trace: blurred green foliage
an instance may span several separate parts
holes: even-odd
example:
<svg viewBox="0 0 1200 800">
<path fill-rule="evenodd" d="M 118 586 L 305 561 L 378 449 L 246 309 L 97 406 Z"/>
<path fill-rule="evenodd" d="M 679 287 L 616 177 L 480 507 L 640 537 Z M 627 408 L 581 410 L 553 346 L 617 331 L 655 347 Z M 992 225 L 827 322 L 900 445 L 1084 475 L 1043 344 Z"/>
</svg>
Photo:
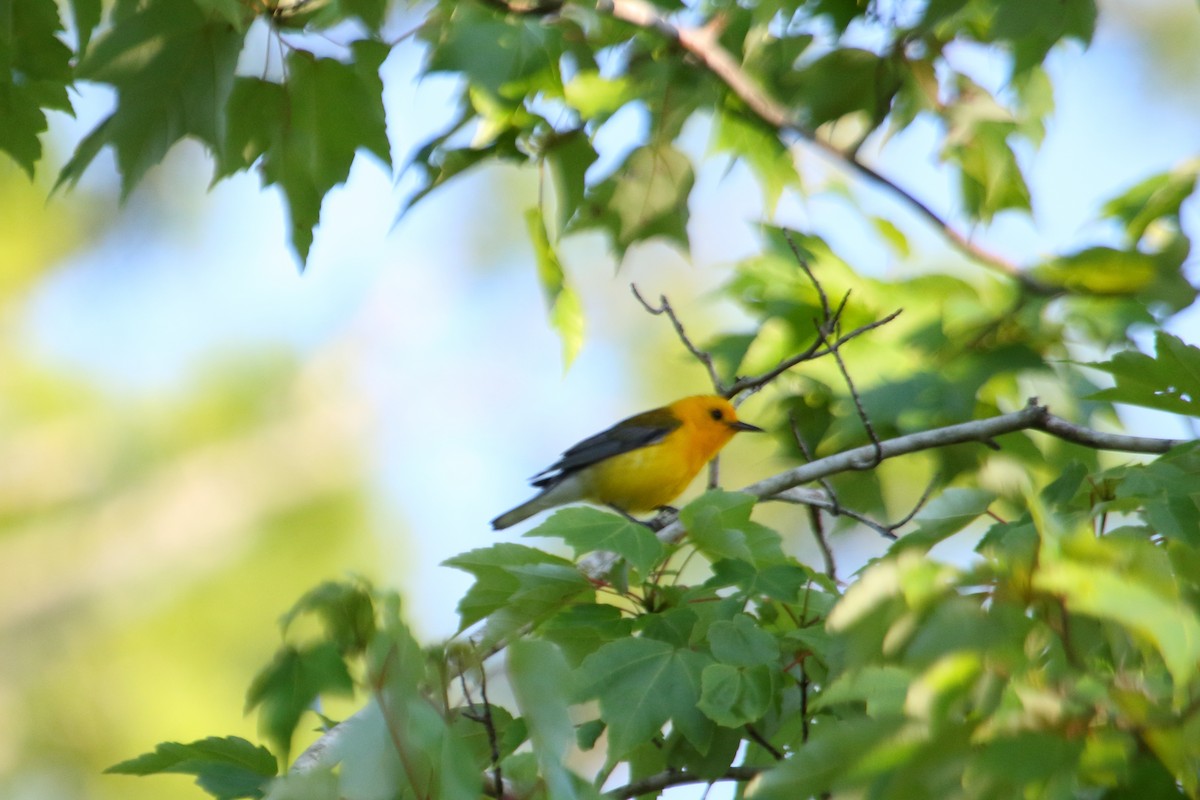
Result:
<svg viewBox="0 0 1200 800">
<path fill-rule="evenodd" d="M 8 407 L 0 431 L 16 441 L 12 487 L 0 487 L 0 630 L 38 658 L 4 664 L 16 720 L 3 757 L 33 760 L 3 781 L 35 780 L 68 752 L 122 774 L 185 773 L 216 798 L 652 797 L 672 784 L 733 780 L 745 797 L 1175 798 L 1200 796 L 1200 553 L 1195 444 L 1180 444 L 1156 459 L 1115 455 L 1027 430 L 831 476 L 822 513 L 768 515 L 750 494 L 712 490 L 679 511 L 686 537 L 663 542 L 627 519 L 591 509 L 563 509 L 534 530 L 583 556 L 616 554 L 600 578 L 543 549 L 503 541 L 448 560 L 475 580 L 460 603 L 461 636 L 423 647 L 407 628 L 398 597 L 364 582 L 320 583 L 287 614 L 273 658 L 264 642 L 279 585 L 322 581 L 325 558 L 343 563 L 364 523 L 355 455 L 338 436 L 337 413 L 288 393 L 294 368 L 255 366 L 234 385 L 213 383 L 179 406 L 137 409 L 19 361 L 2 375 Z M 425 73 L 456 76 L 457 118 L 417 149 L 407 165 L 420 179 L 409 205 L 479 164 L 547 165 L 544 193 L 526 215 L 539 277 L 569 362 L 581 339 L 581 309 L 556 248 L 573 233 L 599 232 L 618 258 L 653 238 L 688 247 L 697 168 L 680 139 L 692 120 L 710 121 L 715 149 L 750 167 L 769 209 L 804 189 L 792 148 L 801 142 L 888 190 L 986 274 L 923 269 L 878 278 L 831 245 L 822 231 L 763 226 L 761 251 L 735 265 L 723 293 L 745 316 L 706 342 L 719 384 L 766 390 L 761 410 L 789 465 L 886 439 L 1004 414 L 1036 395 L 1074 423 L 1097 430 L 1115 426 L 1114 402 L 1194 417 L 1200 350 L 1163 330 L 1197 295 L 1185 272 L 1192 244 L 1184 213 L 1197 191 L 1194 161 L 1146 177 L 1100 205 L 1093 235 L 1021 265 L 978 247 L 964 231 L 1035 207 L 1028 171 L 1055 104 L 1044 61 L 1059 44 L 1088 45 L 1098 24 L 1093 0 L 649 2 L 442 2 L 417 8 Z M 57 181 L 72 186 L 104 147 L 114 150 L 125 196 L 184 137 L 208 149 L 218 178 L 253 169 L 284 193 L 295 252 L 306 260 L 325 194 L 345 180 L 360 149 L 391 165 L 380 67 L 391 51 L 383 0 L 276 3 L 181 0 L 75 0 L 76 43 L 67 45 L 54 0 L 13 6 L 0 33 L 0 149 L 33 175 L 48 111 L 68 111 L 74 81 L 106 84 L 117 105 L 79 144 Z M 919 121 L 931 127 L 960 212 L 945 219 L 862 159 Z M 261 665 L 245 697 L 258 731 L 239 730 L 228 698 L 196 697 L 187 676 Z M 155 746 L 119 740 L 114 715 L 159 711 L 195 740 Z M 838 573 L 828 537 L 883 531 L 874 561 L 853 577 Z M 237 69 L 250 31 L 266 28 L 287 46 L 282 62 L 248 73 Z M 915 268 L 912 230 L 864 213 L 862 228 Z M 107 605 L 136 609 L 145 623 L 116 649 Z M 614 155 L 597 143 L 622 112 L 642 121 Z M 795 557 L 798 539 L 819 538 L 828 560 L 821 572 Z M 998 82 L 964 68 L 956 52 L 984 54 L 1000 65 Z M 204 617 L 233 600 L 247 610 L 236 631 Z M 957 562 L 930 551 L 950 541 L 973 550 Z M 806 348 L 821 357 L 764 378 Z"/>
</svg>

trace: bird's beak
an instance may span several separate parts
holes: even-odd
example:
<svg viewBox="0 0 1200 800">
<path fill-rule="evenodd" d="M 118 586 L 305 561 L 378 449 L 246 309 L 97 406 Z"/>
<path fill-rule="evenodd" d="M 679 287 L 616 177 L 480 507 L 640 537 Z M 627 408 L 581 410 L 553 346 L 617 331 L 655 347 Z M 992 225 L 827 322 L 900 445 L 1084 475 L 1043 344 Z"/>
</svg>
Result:
<svg viewBox="0 0 1200 800">
<path fill-rule="evenodd" d="M 736 431 L 745 432 L 766 432 L 761 428 L 756 426 L 742 421 L 738 421 L 730 424 L 730 427 Z"/>
</svg>

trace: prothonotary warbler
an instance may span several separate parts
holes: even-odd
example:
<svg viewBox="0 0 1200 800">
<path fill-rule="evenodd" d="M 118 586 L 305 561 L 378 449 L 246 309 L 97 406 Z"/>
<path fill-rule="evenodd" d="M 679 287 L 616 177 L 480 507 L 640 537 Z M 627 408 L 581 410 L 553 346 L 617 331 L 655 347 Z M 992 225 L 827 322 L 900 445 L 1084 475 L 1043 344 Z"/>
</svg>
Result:
<svg viewBox="0 0 1200 800">
<path fill-rule="evenodd" d="M 721 396 L 704 395 L 684 398 L 661 408 L 634 415 L 568 449 L 557 462 L 531 479 L 532 485 L 542 490 L 537 496 L 494 519 L 491 525 L 499 531 L 549 508 L 583 500 L 613 507 L 626 512 L 646 511 L 665 506 L 683 492 L 700 470 L 740 431 L 763 431 L 758 427 L 738 420 L 733 404 Z"/>
</svg>

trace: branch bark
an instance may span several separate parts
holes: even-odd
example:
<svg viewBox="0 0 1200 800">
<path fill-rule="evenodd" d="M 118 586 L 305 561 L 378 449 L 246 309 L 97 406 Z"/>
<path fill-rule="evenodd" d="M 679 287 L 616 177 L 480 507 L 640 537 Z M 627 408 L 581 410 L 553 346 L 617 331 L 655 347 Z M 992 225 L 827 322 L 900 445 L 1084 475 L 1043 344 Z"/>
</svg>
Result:
<svg viewBox="0 0 1200 800">
<path fill-rule="evenodd" d="M 1161 454 L 1184 442 L 1180 440 L 1155 438 L 1106 433 L 1074 424 L 1052 414 L 1033 398 L 1023 409 L 1008 414 L 905 435 L 862 446 L 810 462 L 746 486 L 739 490 L 763 500 L 777 500 L 821 507 L 829 501 L 818 494 L 798 496 L 797 489 L 802 485 L 838 473 L 871 469 L 883 460 L 924 450 L 970 442 L 993 446 L 995 437 L 1023 430 L 1038 430 L 1060 439 L 1094 449 L 1143 454 Z M 617 559 L 613 554 L 596 552 L 580 562 L 580 568 L 588 575 L 604 575 L 611 569 Z M 676 541 L 685 533 L 682 523 L 675 519 L 655 534 L 663 541 Z"/>
</svg>

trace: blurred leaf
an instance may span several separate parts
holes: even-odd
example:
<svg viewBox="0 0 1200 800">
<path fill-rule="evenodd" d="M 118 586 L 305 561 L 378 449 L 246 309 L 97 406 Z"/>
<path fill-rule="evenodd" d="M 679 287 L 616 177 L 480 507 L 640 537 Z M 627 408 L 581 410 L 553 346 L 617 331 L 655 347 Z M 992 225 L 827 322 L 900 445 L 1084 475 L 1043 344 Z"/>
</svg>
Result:
<svg viewBox="0 0 1200 800">
<path fill-rule="evenodd" d="M 274 126 L 265 137 L 272 145 L 264 154 L 262 170 L 264 184 L 281 186 L 290 210 L 292 244 L 301 262 L 306 261 L 325 193 L 346 180 L 357 150 L 365 149 L 390 166 L 390 147 L 386 134 L 379 67 L 391 50 L 379 42 L 357 41 L 353 45 L 354 63 L 348 65 L 329 58 L 314 58 L 302 51 L 293 51 L 288 58 L 288 115 L 274 120 Z"/>
<path fill-rule="evenodd" d="M 785 189 L 799 186 L 800 180 L 792 152 L 781 143 L 777 135 L 761 123 L 747 118 L 741 114 L 727 112 L 717 115 L 713 136 L 715 149 L 729 153 L 735 158 L 745 161 L 757 178 L 763 190 L 764 201 L 768 214 L 772 211 Z"/>
<path fill-rule="evenodd" d="M 529 736 L 539 762 L 549 796 L 566 800 L 578 797 L 572 777 L 564 764 L 569 748 L 575 741 L 575 732 L 568 711 L 569 702 L 567 693 L 570 682 L 570 670 L 561 652 L 550 642 L 518 640 L 510 643 L 508 650 L 508 677 L 519 708 L 529 730 Z"/>
<path fill-rule="evenodd" d="M 901 722 L 893 718 L 879 721 L 863 719 L 815 727 L 812 737 L 780 766 L 765 773 L 758 780 L 754 794 L 755 800 L 793 800 L 797 798 L 818 796 L 836 787 L 851 774 L 858 763 L 900 730 Z"/>
<path fill-rule="evenodd" d="M 310 613 L 319 617 L 324 624 L 326 636 L 333 640 L 342 654 L 363 652 L 375 632 L 375 616 L 373 598 L 366 586 L 360 584 L 329 581 L 321 584 L 308 592 L 283 616 L 281 623 L 285 631 L 302 614 Z"/>
<path fill-rule="evenodd" d="M 1136 351 L 1120 353 L 1107 362 L 1092 362 L 1087 365 L 1115 376 L 1117 386 L 1094 393 L 1090 398 L 1147 407 L 1189 416 L 1200 416 L 1200 348 L 1185 343 L 1177 337 L 1160 330 L 1155 337 L 1156 355 L 1152 357 Z"/>
<path fill-rule="evenodd" d="M 480 4 L 452 4 L 437 11 L 421 29 L 421 36 L 429 45 L 428 60 L 424 70 L 428 73 L 445 72 L 464 75 L 472 86 L 478 87 L 498 98 L 515 101 L 545 85 L 559 83 L 557 66 L 551 54 L 562 50 L 560 27 L 541 24 L 537 21 L 502 17 Z"/>
<path fill-rule="evenodd" d="M 371 33 L 378 33 L 385 20 L 388 4 L 387 0 L 339 0 L 342 8 L 348 13 L 359 18 Z"/>
<path fill-rule="evenodd" d="M 582 130 L 577 130 L 554 138 L 544 151 L 544 157 L 551 171 L 556 191 L 558 226 L 558 233 L 565 231 L 578 210 L 584 204 L 587 186 L 585 178 L 587 170 L 597 159 L 597 155 L 586 133 Z"/>
<path fill-rule="evenodd" d="M 1125 225 L 1129 241 L 1136 244 L 1142 239 L 1150 225 L 1160 219 L 1178 219 L 1182 204 L 1195 192 L 1197 176 L 1200 171 L 1200 161 L 1190 160 L 1169 171 L 1152 176 L 1140 182 L 1105 204 L 1103 208 L 1104 214 L 1121 220 Z"/>
<path fill-rule="evenodd" d="M 574 549 L 576 558 L 585 553 L 603 550 L 613 552 L 625 559 L 643 576 L 649 576 L 664 554 L 664 545 L 646 526 L 615 514 L 589 507 L 574 507 L 559 510 L 541 524 L 523 535 L 530 537 L 559 537 Z"/>
<path fill-rule="evenodd" d="M 572 562 L 523 545 L 500 543 L 487 548 L 473 550 L 445 561 L 445 565 L 471 573 L 477 580 L 458 604 L 462 630 L 483 618 L 489 618 L 488 634 L 497 637 L 559 609 L 567 600 L 591 593 L 594 587 L 578 570 Z"/>
<path fill-rule="evenodd" d="M 903 535 L 891 548 L 890 553 L 910 548 L 915 548 L 925 551 L 964 528 L 984 514 L 997 496 L 992 492 L 980 489 L 949 488 L 923 507 L 916 517 L 917 530 Z"/>
<path fill-rule="evenodd" d="M 85 54 L 92 34 L 98 26 L 101 18 L 102 6 L 101 0 L 70 0 L 74 25 L 78 43 L 77 52 L 81 57 Z"/>
<path fill-rule="evenodd" d="M 221 153 L 226 122 L 225 108 L 234 84 L 234 73 L 244 36 L 224 22 L 211 19 L 192 3 L 177 3 L 170 0 L 151 0 L 96 41 L 77 67 L 77 79 L 110 83 L 118 93 L 117 109 L 88 135 L 59 175 L 57 185 L 76 183 L 102 144 L 113 145 L 122 179 L 122 194 L 127 197 L 150 168 L 160 163 L 174 143 L 187 136 L 194 136 L 216 153 Z"/>
<path fill-rule="evenodd" d="M 46 110 L 73 111 L 66 89 L 72 80 L 71 50 L 55 35 L 63 29 L 55 0 L 20 0 L 6 3 L 0 9 L 5 21 L 0 27 L 0 121 L 0 150 L 5 152 L 33 179 L 36 165 L 42 158 L 40 135 L 47 130 Z M 90 31 L 80 27 L 80 35 L 83 42 Z M 85 6 L 83 24 L 87 24 L 88 10 Z"/>
<path fill-rule="evenodd" d="M 549 309 L 550 324 L 558 333 L 562 342 L 564 368 L 569 368 L 582 345 L 584 325 L 582 307 L 577 294 L 566 282 L 565 274 L 556 252 L 548 237 L 541 208 L 535 207 L 526 211 L 527 230 L 534 248 L 539 278 Z"/>
<path fill-rule="evenodd" d="M 290 749 L 292 736 L 303 713 L 311 707 L 316 698 L 325 693 L 350 695 L 355 687 L 335 642 L 325 641 L 302 647 L 284 645 L 277 651 L 272 663 L 258 673 L 247 692 L 246 712 L 258 708 L 260 728 L 268 740 L 275 745 L 279 753 L 286 755 Z"/>
<path fill-rule="evenodd" d="M 575 75 L 563 86 L 564 100 L 569 106 L 575 109 L 586 119 L 602 118 L 615 112 L 627 103 L 632 97 L 630 82 L 625 77 L 611 78 L 604 77 L 594 70 L 586 70 Z"/>
<path fill-rule="evenodd" d="M 583 698 L 598 698 L 602 719 L 608 724 L 609 758 L 614 760 L 626 758 L 631 751 L 654 735 L 670 720 L 700 751 L 706 751 L 712 734 L 711 725 L 697 708 L 701 689 L 701 672 L 712 660 L 701 654 L 653 639 L 632 638 L 608 643 L 587 658 L 575 673 Z"/>
<path fill-rule="evenodd" d="M 1013 43 L 1014 56 L 1012 73 L 1018 74 L 1042 62 L 1051 48 L 1063 38 L 1073 38 L 1085 45 L 1090 42 L 1096 26 L 1097 10 L 1094 0 L 1062 0 L 1052 3 L 1046 3 L 1039 0 L 1003 0 L 994 4 L 996 11 L 991 34 L 999 39 L 1006 39 Z"/>
<path fill-rule="evenodd" d="M 195 775 L 199 786 L 218 800 L 235 800 L 239 798 L 258 798 L 263 796 L 265 785 L 276 775 L 278 767 L 275 757 L 264 747 L 254 745 L 239 737 L 210 737 L 186 744 L 171 742 L 160 743 L 153 752 L 111 766 L 104 771 L 111 774 L 146 775 L 165 773 L 177 773 Z"/>
<path fill-rule="evenodd" d="M 806 127 L 813 129 L 857 111 L 865 114 L 870 129 L 876 127 L 886 116 L 893 97 L 900 88 L 900 81 L 891 61 L 864 49 L 840 47 L 822 56 L 793 74 L 788 81 L 791 93 L 783 98 L 801 109 Z M 857 5 L 853 0 L 848 5 Z"/>
<path fill-rule="evenodd" d="M 959 165 L 960 185 L 964 206 L 972 217 L 988 222 L 1000 211 L 1011 209 L 1030 211 L 1030 193 L 1019 165 L 1008 141 L 1015 128 L 1012 122 L 992 120 L 976 120 L 949 135 L 943 156 Z"/>
<path fill-rule="evenodd" d="M 914 677 L 909 670 L 896 666 L 867 666 L 842 673 L 814 699 L 814 708 L 823 709 L 846 703 L 863 703 L 867 714 L 875 718 L 897 717 L 903 714 L 908 693 Z"/>
<path fill-rule="evenodd" d="M 1093 564 L 1086 565 L 1062 560 L 1047 562 L 1044 558 L 1034 576 L 1034 587 L 1062 597 L 1068 610 L 1114 622 L 1148 639 L 1158 649 L 1175 682 L 1176 699 L 1186 696 L 1195 677 L 1195 665 L 1200 662 L 1200 621 L 1192 610 L 1177 602 L 1170 601 L 1153 589 L 1129 577 Z"/>
<path fill-rule="evenodd" d="M 1158 271 L 1154 257 L 1137 251 L 1118 250 L 1103 246 L 1093 246 L 1077 252 L 1058 257 L 1031 270 L 1032 275 L 1041 282 L 1075 292 L 1083 292 L 1100 295 L 1132 295 L 1146 288 L 1155 280 Z"/>
<path fill-rule="evenodd" d="M 635 243 L 660 236 L 684 247 L 688 241 L 686 227 L 689 216 L 687 201 L 694 183 L 694 175 L 690 159 L 670 144 L 643 145 L 633 150 L 617 170 L 588 193 L 586 202 L 572 229 L 601 228 L 607 232 L 612 243 L 620 256 Z"/>
</svg>

